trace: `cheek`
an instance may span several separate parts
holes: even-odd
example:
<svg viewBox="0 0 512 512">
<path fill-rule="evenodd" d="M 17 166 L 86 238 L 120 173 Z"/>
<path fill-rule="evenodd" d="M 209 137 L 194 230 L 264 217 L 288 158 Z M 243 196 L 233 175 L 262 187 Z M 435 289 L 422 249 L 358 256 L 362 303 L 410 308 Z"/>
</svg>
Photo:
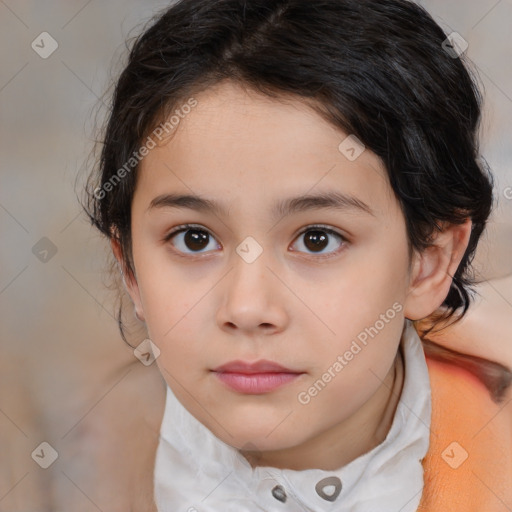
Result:
<svg viewBox="0 0 512 512">
<path fill-rule="evenodd" d="M 212 301 L 215 294 L 211 280 L 191 276 L 168 263 L 159 267 L 150 265 L 149 262 L 139 273 L 139 284 L 149 338 L 157 345 L 161 353 L 157 361 L 168 373 L 185 382 L 202 372 L 212 339 L 211 333 L 214 320 L 212 308 Z M 156 272 L 155 267 L 164 270 Z"/>
<path fill-rule="evenodd" d="M 173 338 L 177 333 L 186 338 L 187 332 L 191 326 L 191 319 L 201 307 L 199 303 L 200 295 L 194 287 L 184 285 L 179 278 L 169 279 L 160 274 L 157 279 L 145 280 L 141 279 L 140 287 L 147 327 L 152 337 L 156 340 L 160 340 L 164 343 Z"/>
<path fill-rule="evenodd" d="M 309 329 L 309 336 L 316 340 L 315 344 L 314 357 L 317 362 L 315 369 L 317 373 L 323 373 L 337 361 L 338 356 L 344 356 L 343 370 L 337 374 L 333 389 L 339 385 L 356 395 L 379 384 L 378 377 L 383 378 L 393 362 L 402 331 L 404 319 L 403 311 L 406 292 L 408 256 L 406 247 L 400 248 L 390 246 L 378 251 L 363 251 L 333 273 L 328 286 L 322 293 L 310 294 L 308 304 L 322 319 L 324 326 L 314 318 L 309 322 L 310 326 L 317 325 L 318 329 Z M 319 334 L 315 339 L 315 331 Z"/>
<path fill-rule="evenodd" d="M 165 251 L 142 248 L 137 248 L 134 243 L 134 256 L 139 292 L 149 333 L 156 340 L 164 340 L 171 336 L 173 332 L 181 328 L 187 315 L 199 301 L 201 284 L 192 276 L 186 275 L 175 265 L 170 264 L 168 256 Z"/>
<path fill-rule="evenodd" d="M 303 292 L 312 301 L 311 306 L 319 314 L 338 336 L 348 337 L 355 336 L 360 330 L 373 324 L 384 314 L 397 303 L 403 307 L 404 302 L 407 291 L 407 280 L 408 256 L 406 250 L 390 250 L 384 247 L 382 250 L 368 251 L 352 255 L 350 259 L 343 262 L 333 271 L 328 283 L 323 283 L 321 292 L 313 294 L 305 288 Z"/>
</svg>

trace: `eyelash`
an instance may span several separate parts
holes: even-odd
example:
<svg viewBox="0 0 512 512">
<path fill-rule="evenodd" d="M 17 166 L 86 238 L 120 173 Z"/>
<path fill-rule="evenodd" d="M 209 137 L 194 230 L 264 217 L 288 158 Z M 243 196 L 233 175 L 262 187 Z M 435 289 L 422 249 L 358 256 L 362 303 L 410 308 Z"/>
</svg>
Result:
<svg viewBox="0 0 512 512">
<path fill-rule="evenodd" d="M 323 259 L 332 257 L 338 254 L 345 246 L 348 242 L 347 238 L 342 235 L 338 232 L 324 225 L 318 224 L 308 226 L 297 234 L 294 239 L 295 240 L 306 233 L 310 231 L 318 230 L 337 237 L 341 240 L 342 244 L 340 248 L 325 255 L 319 254 L 316 257 L 314 253 L 305 253 L 310 256 L 314 256 L 318 259 Z M 212 232 L 200 225 L 194 224 L 183 224 L 175 228 L 164 237 L 163 242 L 167 243 L 175 236 L 183 232 L 193 229 L 207 233 L 211 237 L 216 240 L 216 239 Z M 182 251 L 176 250 L 179 255 L 185 257 L 189 257 L 200 256 L 207 253 L 203 253 L 199 252 L 195 253 L 183 253 Z M 297 253 L 302 251 L 293 251 Z"/>
</svg>

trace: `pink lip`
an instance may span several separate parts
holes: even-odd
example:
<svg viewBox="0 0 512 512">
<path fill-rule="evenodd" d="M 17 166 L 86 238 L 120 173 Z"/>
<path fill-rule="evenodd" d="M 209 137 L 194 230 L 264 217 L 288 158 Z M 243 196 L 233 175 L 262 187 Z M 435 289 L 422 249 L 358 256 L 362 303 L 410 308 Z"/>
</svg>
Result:
<svg viewBox="0 0 512 512">
<path fill-rule="evenodd" d="M 253 363 L 248 363 L 240 360 L 236 360 L 227 363 L 214 369 L 213 371 L 218 372 L 245 373 L 243 374 L 270 373 L 303 373 L 289 369 L 271 361 L 263 360 L 257 361 Z"/>
<path fill-rule="evenodd" d="M 304 373 L 292 370 L 270 361 L 262 360 L 254 363 L 248 363 L 241 361 L 232 361 L 213 370 L 218 378 L 229 387 L 236 391 L 247 394 L 260 394 L 269 392 L 276 389 L 281 386 L 292 381 Z"/>
</svg>

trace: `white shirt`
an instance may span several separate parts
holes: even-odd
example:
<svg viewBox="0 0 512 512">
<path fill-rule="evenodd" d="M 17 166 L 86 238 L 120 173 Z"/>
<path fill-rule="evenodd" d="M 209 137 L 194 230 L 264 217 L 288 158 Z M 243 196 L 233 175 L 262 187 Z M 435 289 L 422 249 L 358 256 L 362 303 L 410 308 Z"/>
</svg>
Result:
<svg viewBox="0 0 512 512">
<path fill-rule="evenodd" d="M 406 320 L 401 342 L 405 370 L 403 387 L 390 430 L 381 444 L 337 470 L 331 471 L 312 469 L 301 471 L 268 467 L 253 467 L 236 449 L 224 443 L 185 409 L 167 386 L 166 402 L 156 457 L 154 479 L 155 500 L 159 512 L 251 512 L 255 511 L 278 512 L 416 512 L 423 490 L 423 469 L 421 462 L 429 448 L 431 416 L 431 392 L 428 371 L 421 341 L 410 320 Z"/>
</svg>

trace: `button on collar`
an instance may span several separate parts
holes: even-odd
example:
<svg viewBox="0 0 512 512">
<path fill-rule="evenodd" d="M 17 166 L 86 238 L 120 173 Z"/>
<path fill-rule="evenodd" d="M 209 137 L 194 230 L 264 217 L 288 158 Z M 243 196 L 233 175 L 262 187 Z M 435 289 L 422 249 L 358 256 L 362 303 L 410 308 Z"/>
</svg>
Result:
<svg viewBox="0 0 512 512">
<path fill-rule="evenodd" d="M 331 476 L 325 478 L 321 480 L 316 484 L 315 489 L 318 495 L 322 498 L 327 501 L 334 502 L 340 494 L 342 486 L 341 480 L 335 476 Z"/>
<path fill-rule="evenodd" d="M 272 490 L 272 494 L 274 498 L 284 503 L 286 502 L 287 498 L 286 492 L 285 492 L 284 488 L 280 485 L 276 485 Z"/>
</svg>

